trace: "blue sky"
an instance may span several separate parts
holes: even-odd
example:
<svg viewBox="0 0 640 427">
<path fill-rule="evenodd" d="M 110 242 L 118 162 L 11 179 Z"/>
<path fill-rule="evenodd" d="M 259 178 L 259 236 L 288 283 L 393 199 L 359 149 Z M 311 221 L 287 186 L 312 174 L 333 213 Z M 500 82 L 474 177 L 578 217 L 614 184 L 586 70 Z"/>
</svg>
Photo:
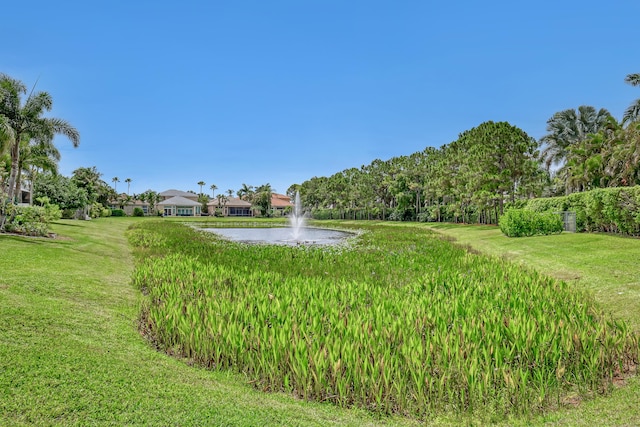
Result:
<svg viewBox="0 0 640 427">
<path fill-rule="evenodd" d="M 8 1 L 2 7 L 0 71 L 51 94 L 55 102 L 50 115 L 66 119 L 81 132 L 81 146 L 75 150 L 64 137 L 55 140 L 63 156 L 59 170 L 68 177 L 76 167 L 96 166 L 108 184 L 113 177 L 132 178 L 131 193 L 172 188 L 199 191 L 198 180 L 217 185 L 217 192 L 269 183 L 282 194 L 292 184 L 347 169 L 449 143 L 460 133 L 488 120 L 507 121 L 539 139 L 545 132 L 546 121 L 557 111 L 587 105 L 610 110 L 618 119 L 640 91 L 624 83 L 626 74 L 640 72 L 640 54 L 637 44 L 640 9 L 638 0 L 587 1 L 393 1 L 361 0 L 107 1 Z"/>
</svg>

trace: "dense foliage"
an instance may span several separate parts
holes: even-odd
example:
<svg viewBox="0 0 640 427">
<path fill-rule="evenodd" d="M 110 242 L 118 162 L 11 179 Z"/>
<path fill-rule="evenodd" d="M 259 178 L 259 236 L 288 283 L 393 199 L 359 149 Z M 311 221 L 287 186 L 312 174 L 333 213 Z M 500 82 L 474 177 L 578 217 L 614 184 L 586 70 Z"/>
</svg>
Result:
<svg viewBox="0 0 640 427">
<path fill-rule="evenodd" d="M 8 153 L 9 166 L 8 175 L 0 174 L 0 191 L 3 201 L 7 200 L 10 205 L 20 201 L 21 183 L 25 171 L 32 178 L 36 170 L 55 169 L 59 157 L 59 153 L 53 144 L 53 139 L 57 134 L 66 136 L 77 147 L 80 140 L 78 131 L 65 120 L 46 116 L 47 112 L 51 110 L 53 102 L 51 95 L 46 92 L 32 91 L 25 97 L 28 88 L 22 82 L 0 72 L 0 154 Z M 15 219 L 11 216 L 14 212 L 4 201 L 0 206 L 0 231 L 4 228 L 6 221 L 11 222 Z"/>
<path fill-rule="evenodd" d="M 428 147 L 424 151 L 383 161 L 376 158 L 371 164 L 344 170 L 328 177 L 315 177 L 289 188 L 289 194 L 300 191 L 303 202 L 317 219 L 366 219 L 435 221 L 481 223 L 497 223 L 505 204 L 540 196 L 556 196 L 606 187 L 622 187 L 640 184 L 640 101 L 635 101 L 625 112 L 620 123 L 605 109 L 585 105 L 555 113 L 547 122 L 547 134 L 536 142 L 523 131 L 505 122 L 486 122 L 460 134 L 458 139 L 438 149 Z M 640 74 L 629 74 L 625 81 L 634 86 L 640 85 Z"/>
<path fill-rule="evenodd" d="M 489 121 L 462 133 L 457 140 L 438 149 L 428 148 L 408 156 L 396 157 L 386 161 L 377 160 L 359 169 L 352 168 L 338 173 L 330 177 L 315 177 L 289 189 L 300 191 L 303 205 L 313 210 L 314 217 L 367 219 L 415 220 L 496 223 L 505 202 L 540 194 L 547 178 L 541 167 L 538 156 L 539 143 L 520 129 L 505 122 L 496 123 Z"/>
<path fill-rule="evenodd" d="M 597 189 L 591 191 L 571 194 L 567 196 L 548 198 L 529 199 L 523 206 L 530 210 L 539 212 L 552 211 L 556 212 L 567 211 L 576 211 L 576 226 L 579 231 L 620 233 L 631 235 L 640 235 L 640 186 L 622 187 Z"/>
<path fill-rule="evenodd" d="M 506 262 L 469 253 L 420 228 L 371 226 L 353 247 L 328 249 L 299 247 L 253 246 L 231 243 L 175 223 L 147 222 L 138 224 L 128 233 L 140 260 L 132 280 L 145 294 L 141 316 L 142 329 L 159 347 L 209 367 L 244 372 L 253 384 L 265 390 L 287 391 L 306 399 L 327 400 L 343 406 L 359 405 L 381 413 L 396 412 L 424 417 L 433 411 L 490 409 L 499 413 L 530 412 L 557 400 L 568 390 L 587 393 L 608 388 L 612 378 L 638 359 L 638 339 L 621 324 L 600 313 L 589 298 L 561 282 L 551 280 Z"/>
<path fill-rule="evenodd" d="M 556 212 L 539 212 L 523 209 L 508 209 L 499 220 L 499 227 L 504 234 L 509 237 L 518 237 L 555 234 L 563 231 L 563 223 L 560 215 Z"/>
<path fill-rule="evenodd" d="M 6 210 L 8 219 L 3 229 L 8 232 L 17 233 L 32 236 L 48 236 L 51 222 L 55 221 L 61 218 L 62 214 L 58 206 L 50 203 L 48 199 L 45 197 L 38 199 L 38 206 L 18 206 L 11 204 L 6 205 Z"/>
<path fill-rule="evenodd" d="M 52 203 L 56 204 L 63 210 L 74 210 L 82 208 L 88 204 L 89 200 L 87 192 L 82 188 L 78 186 L 74 180 L 61 175 L 46 173 L 48 174 L 40 174 L 34 182 L 33 191 L 34 197 L 47 197 Z"/>
</svg>

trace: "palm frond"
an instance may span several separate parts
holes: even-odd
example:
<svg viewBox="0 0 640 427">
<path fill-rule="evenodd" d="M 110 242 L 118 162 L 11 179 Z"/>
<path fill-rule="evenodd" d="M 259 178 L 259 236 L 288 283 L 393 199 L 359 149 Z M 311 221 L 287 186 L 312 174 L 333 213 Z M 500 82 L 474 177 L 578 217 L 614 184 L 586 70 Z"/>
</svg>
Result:
<svg viewBox="0 0 640 427">
<path fill-rule="evenodd" d="M 640 120 L 640 99 L 637 99 L 626 109 L 623 115 L 623 123 L 628 123 L 635 122 Z"/>
<path fill-rule="evenodd" d="M 52 107 L 53 103 L 52 98 L 50 94 L 46 92 L 39 92 L 28 97 L 26 101 L 22 110 L 24 117 L 34 118 L 41 117 L 45 111 L 50 111 Z"/>
<path fill-rule="evenodd" d="M 66 121 L 62 119 L 56 118 L 46 118 L 47 123 L 51 126 L 55 134 L 60 134 L 66 136 L 72 143 L 74 147 L 78 147 L 80 143 L 80 135 L 77 129 L 70 124 Z"/>
<path fill-rule="evenodd" d="M 640 73 L 633 73 L 635 74 L 630 74 L 625 77 L 625 82 L 633 86 L 640 86 Z"/>
</svg>

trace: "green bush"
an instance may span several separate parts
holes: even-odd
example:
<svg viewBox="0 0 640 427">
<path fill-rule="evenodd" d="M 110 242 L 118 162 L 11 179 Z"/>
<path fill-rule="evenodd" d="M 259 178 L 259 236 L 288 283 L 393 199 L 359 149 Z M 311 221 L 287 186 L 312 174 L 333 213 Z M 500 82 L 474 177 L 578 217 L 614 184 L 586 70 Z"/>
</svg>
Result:
<svg viewBox="0 0 640 427">
<path fill-rule="evenodd" d="M 143 217 L 144 215 L 144 211 L 139 207 L 135 207 L 133 211 L 133 216 L 136 217 Z"/>
<path fill-rule="evenodd" d="M 103 207 L 101 213 L 101 217 L 107 217 L 111 216 L 111 209 Z"/>
<path fill-rule="evenodd" d="M 433 221 L 433 219 L 430 211 L 426 211 L 418 214 L 416 219 L 420 222 L 428 222 Z"/>
<path fill-rule="evenodd" d="M 65 219 L 75 219 L 76 209 L 72 209 L 68 208 L 69 209 L 64 209 L 62 212 L 62 218 Z"/>
<path fill-rule="evenodd" d="M 562 232 L 563 228 L 563 222 L 558 214 L 551 212 L 539 212 L 523 209 L 510 209 L 499 219 L 499 225 L 502 232 L 509 237 L 517 237 L 554 234 Z"/>
<path fill-rule="evenodd" d="M 532 199 L 527 202 L 526 208 L 538 212 L 549 211 L 576 211 L 576 231 L 619 233 L 629 235 L 640 235 L 640 186 L 634 187 L 625 187 L 605 188 L 584 192 L 571 194 L 567 196 L 548 198 Z"/>
<path fill-rule="evenodd" d="M 34 236 L 47 236 L 49 232 L 49 225 L 52 221 L 56 221 L 62 217 L 62 213 L 60 209 L 57 205 L 50 204 L 47 197 L 37 198 L 38 203 L 42 204 L 42 206 L 22 206 L 8 205 L 8 220 L 5 226 L 5 231 Z"/>
<path fill-rule="evenodd" d="M 89 215 L 93 220 L 102 216 L 102 212 L 104 208 L 104 207 L 101 203 L 95 202 L 90 205 L 88 211 L 89 211 Z"/>
<path fill-rule="evenodd" d="M 120 209 L 112 209 L 111 212 L 111 216 L 118 217 L 122 217 L 126 216 L 124 210 Z"/>
</svg>

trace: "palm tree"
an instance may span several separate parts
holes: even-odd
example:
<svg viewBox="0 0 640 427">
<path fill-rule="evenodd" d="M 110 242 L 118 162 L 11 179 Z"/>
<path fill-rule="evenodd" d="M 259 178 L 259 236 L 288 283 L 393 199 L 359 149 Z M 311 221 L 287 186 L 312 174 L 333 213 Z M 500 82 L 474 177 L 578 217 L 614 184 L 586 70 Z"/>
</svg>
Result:
<svg viewBox="0 0 640 427">
<path fill-rule="evenodd" d="M 273 189 L 269 183 L 267 183 L 256 188 L 253 201 L 256 207 L 260 209 L 262 216 L 267 216 L 271 207 L 271 201 Z"/>
<path fill-rule="evenodd" d="M 149 189 L 143 193 L 139 196 L 141 201 L 147 201 L 149 204 L 150 212 L 148 213 L 152 213 L 156 211 L 156 204 L 160 201 L 160 197 L 158 193 L 154 191 Z"/>
<path fill-rule="evenodd" d="M 567 192 L 578 191 L 583 191 L 606 186 L 609 180 L 605 170 L 605 156 L 608 150 L 608 140 L 604 132 L 591 135 L 584 140 L 569 147 L 569 154 L 567 159 L 566 168 L 568 173 L 567 180 Z"/>
<path fill-rule="evenodd" d="M 568 154 L 568 150 L 570 146 L 585 140 L 589 134 L 594 134 L 605 128 L 611 115 L 605 108 L 598 110 L 591 106 L 580 106 L 577 111 L 574 109 L 569 109 L 555 113 L 547 122 L 547 134 L 541 138 L 541 142 L 544 146 L 541 156 L 548 171 L 552 165 L 561 165 L 565 163 Z"/>
<path fill-rule="evenodd" d="M 8 187 L 8 199 L 14 201 L 16 196 L 15 188 L 20 172 L 20 158 L 23 139 L 41 141 L 52 141 L 56 134 L 64 135 L 71 141 L 74 147 L 78 147 L 80 140 L 79 132 L 65 120 L 49 117 L 43 117 L 44 113 L 51 110 L 53 102 L 52 97 L 46 92 L 31 93 L 23 103 L 21 97 L 27 92 L 26 87 L 23 83 L 4 74 L 0 74 L 0 117 L 3 117 L 2 122 L 3 134 L 9 135 L 8 141 L 11 162 L 11 166 Z"/>
<path fill-rule="evenodd" d="M 126 178 L 125 181 L 127 184 L 127 195 L 129 194 L 130 186 L 130 182 L 131 184 L 132 180 L 131 178 Z"/>
<path fill-rule="evenodd" d="M 5 153 L 9 151 L 10 141 L 13 141 L 13 130 L 9 125 L 8 121 L 4 116 L 0 115 L 0 155 Z"/>
<path fill-rule="evenodd" d="M 640 120 L 640 98 L 632 103 L 625 111 L 623 117 L 623 123 L 634 122 Z M 634 74 L 630 74 L 625 77 L 625 82 L 633 86 L 640 86 L 640 73 L 636 73 Z"/>
<path fill-rule="evenodd" d="M 243 200 L 251 200 L 251 197 L 253 193 L 253 186 L 250 186 L 244 183 L 243 182 L 241 189 L 238 190 L 236 194 L 237 194 L 238 198 L 242 199 Z"/>
<path fill-rule="evenodd" d="M 117 195 L 117 183 L 120 182 L 119 178 L 117 176 L 112 178 L 112 182 L 114 183 L 114 190 L 116 193 Z"/>
<path fill-rule="evenodd" d="M 221 212 L 224 212 L 224 208 L 226 205 L 228 201 L 228 199 L 225 195 L 221 194 L 220 193 L 217 197 L 217 201 L 218 203 L 217 205 L 220 210 L 221 208 Z"/>
<path fill-rule="evenodd" d="M 232 197 L 234 192 L 232 189 L 228 189 L 226 192 L 228 197 Z"/>
<path fill-rule="evenodd" d="M 106 205 L 117 198 L 117 194 L 115 190 L 108 186 L 108 184 L 101 179 L 102 174 L 101 174 L 94 165 L 93 167 L 80 167 L 73 171 L 72 179 L 75 184 L 86 191 L 89 204 L 96 202 Z"/>
<path fill-rule="evenodd" d="M 606 133 L 610 147 L 606 154 L 606 173 L 611 179 L 610 186 L 631 186 L 640 183 L 640 122 L 632 122 L 625 126 L 618 124 Z"/>
<path fill-rule="evenodd" d="M 20 165 L 20 169 L 28 181 L 30 198 L 28 203 L 32 204 L 33 188 L 33 184 L 40 172 L 48 171 L 54 174 L 58 173 L 58 163 L 61 157 L 59 151 L 51 141 L 40 141 L 32 140 L 25 145 L 21 150 Z M 21 187 L 21 180 L 22 174 L 19 174 L 16 183 L 16 195 Z"/>
<path fill-rule="evenodd" d="M 202 187 L 207 184 L 203 181 L 200 181 L 196 184 L 200 186 L 200 195 L 204 194 L 202 192 Z"/>
<path fill-rule="evenodd" d="M 211 184 L 209 188 L 212 190 L 212 198 L 216 197 L 215 196 L 215 191 L 218 187 L 214 184 Z"/>
</svg>

